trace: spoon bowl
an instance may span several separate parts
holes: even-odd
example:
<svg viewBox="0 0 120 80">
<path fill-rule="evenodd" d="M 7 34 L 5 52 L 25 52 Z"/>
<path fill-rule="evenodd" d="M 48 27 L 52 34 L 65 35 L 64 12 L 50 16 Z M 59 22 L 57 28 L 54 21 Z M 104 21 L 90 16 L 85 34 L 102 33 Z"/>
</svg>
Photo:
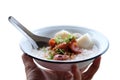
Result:
<svg viewBox="0 0 120 80">
<path fill-rule="evenodd" d="M 9 22 L 17 28 L 28 40 L 31 44 L 33 49 L 39 49 L 41 47 L 49 45 L 48 44 L 48 42 L 50 38 L 42 36 L 39 36 L 34 34 L 25 27 L 13 17 L 12 16 L 8 16 L 10 17 L 8 18 Z"/>
</svg>

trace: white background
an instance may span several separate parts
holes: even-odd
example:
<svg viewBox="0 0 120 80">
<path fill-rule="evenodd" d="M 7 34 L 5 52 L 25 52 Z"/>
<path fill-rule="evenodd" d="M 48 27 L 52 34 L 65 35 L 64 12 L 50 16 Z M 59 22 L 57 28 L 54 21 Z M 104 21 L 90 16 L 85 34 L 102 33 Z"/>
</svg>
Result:
<svg viewBox="0 0 120 80">
<path fill-rule="evenodd" d="M 8 16 L 13 16 L 28 28 L 31 30 L 34 30 L 43 27 L 57 25 L 72 25 L 86 27 L 99 31 L 102 33 L 109 39 L 110 45 L 109 49 L 102 57 L 101 65 L 99 71 L 97 72 L 92 80 L 119 80 L 120 78 L 119 74 L 120 70 L 120 62 L 119 64 L 120 58 L 120 46 L 119 48 L 120 42 L 120 27 L 119 29 L 120 23 L 120 4 L 119 0 L 0 0 L 0 80 L 25 80 L 26 77 L 24 71 L 24 67 L 21 58 L 22 52 L 19 47 L 19 42 L 22 37 L 21 33 L 14 28 L 8 21 Z"/>
</svg>

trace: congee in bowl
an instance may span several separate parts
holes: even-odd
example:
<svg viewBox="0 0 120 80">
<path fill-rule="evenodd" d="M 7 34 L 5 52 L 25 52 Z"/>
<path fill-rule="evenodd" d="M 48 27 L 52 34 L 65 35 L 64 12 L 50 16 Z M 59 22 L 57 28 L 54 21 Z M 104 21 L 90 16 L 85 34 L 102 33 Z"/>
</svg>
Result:
<svg viewBox="0 0 120 80">
<path fill-rule="evenodd" d="M 70 26 L 50 26 L 52 27 L 47 27 L 39 29 L 33 32 L 35 33 L 35 34 L 43 36 L 50 37 L 50 39 L 48 43 L 48 46 L 44 46 L 37 50 L 33 49 L 32 46 L 29 41 L 25 38 L 22 39 L 20 43 L 20 46 L 24 53 L 25 53 L 33 58 L 36 65 L 44 67 L 49 69 L 61 71 L 66 71 L 70 70 L 72 64 L 78 64 L 80 68 L 86 67 L 87 66 L 91 63 L 92 63 L 94 59 L 100 56 L 107 51 L 108 47 L 109 47 L 109 43 L 105 36 L 100 33 L 100 32 L 90 29 L 82 27 Z"/>
</svg>

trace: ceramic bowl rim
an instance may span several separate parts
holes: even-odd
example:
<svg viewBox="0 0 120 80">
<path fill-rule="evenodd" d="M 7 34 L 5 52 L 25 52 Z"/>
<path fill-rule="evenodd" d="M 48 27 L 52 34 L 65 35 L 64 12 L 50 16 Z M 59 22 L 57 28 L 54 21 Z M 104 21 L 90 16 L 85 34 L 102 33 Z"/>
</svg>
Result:
<svg viewBox="0 0 120 80">
<path fill-rule="evenodd" d="M 87 59 L 81 60 L 79 60 L 75 61 L 77 60 L 69 61 L 63 61 L 49 60 L 41 59 L 33 56 L 28 53 L 24 52 L 24 51 L 20 45 L 20 47 L 23 52 L 29 56 L 35 59 L 42 61 L 51 63 L 55 63 L 60 64 L 58 63 L 62 64 L 66 64 L 75 63 L 85 62 L 96 58 L 102 55 L 108 50 L 109 46 L 109 42 L 107 38 L 101 33 L 95 30 L 84 27 L 74 26 L 69 25 L 71 26 L 67 25 L 58 25 L 56 26 L 51 26 L 38 29 L 33 32 L 35 32 L 39 30 L 46 29 L 50 29 L 52 27 L 52 28 L 56 28 L 57 26 L 57 28 L 61 27 L 68 26 L 72 28 L 78 28 L 87 29 L 98 33 L 102 35 L 105 39 L 107 43 L 106 49 L 105 49 L 100 53 L 98 53 L 100 54 L 93 57 Z"/>
</svg>

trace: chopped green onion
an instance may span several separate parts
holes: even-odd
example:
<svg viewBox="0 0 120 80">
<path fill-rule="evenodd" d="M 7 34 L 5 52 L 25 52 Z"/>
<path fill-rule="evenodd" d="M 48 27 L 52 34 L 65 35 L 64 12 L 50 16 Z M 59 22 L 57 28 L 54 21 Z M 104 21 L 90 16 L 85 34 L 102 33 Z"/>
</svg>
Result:
<svg viewBox="0 0 120 80">
<path fill-rule="evenodd" d="M 54 55 L 50 50 L 49 54 L 50 55 L 46 58 L 50 60 L 53 59 Z"/>
<path fill-rule="evenodd" d="M 73 39 L 75 39 L 75 36 L 70 34 L 70 35 L 67 36 L 69 37 L 63 38 L 60 36 L 55 37 L 55 40 L 57 44 L 64 42 L 68 43 L 69 42 Z"/>
<path fill-rule="evenodd" d="M 56 53 L 60 54 L 64 54 L 66 52 L 62 49 L 56 49 Z"/>
</svg>

